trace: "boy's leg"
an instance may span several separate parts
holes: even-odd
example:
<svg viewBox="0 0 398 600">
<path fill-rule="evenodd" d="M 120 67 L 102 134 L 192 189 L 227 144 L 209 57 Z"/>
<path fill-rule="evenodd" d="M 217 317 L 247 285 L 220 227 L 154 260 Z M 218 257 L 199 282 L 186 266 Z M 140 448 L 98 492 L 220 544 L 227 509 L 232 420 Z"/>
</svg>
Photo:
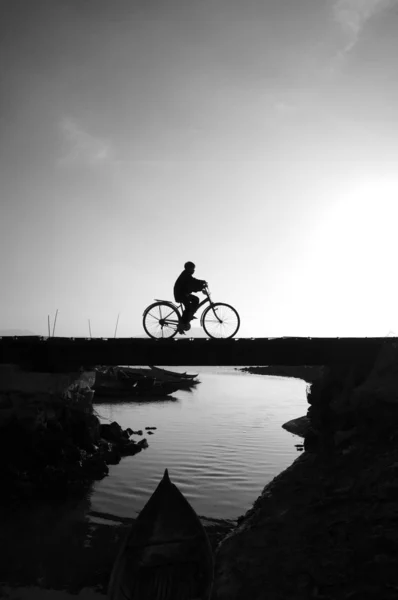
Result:
<svg viewBox="0 0 398 600">
<path fill-rule="evenodd" d="M 189 298 L 182 300 L 182 303 L 184 307 L 184 309 L 181 316 L 181 321 L 186 324 L 187 323 L 189 322 L 190 305 L 190 301 Z"/>
<path fill-rule="evenodd" d="M 193 319 L 195 313 L 198 307 L 199 303 L 199 298 L 192 294 L 189 297 L 190 302 L 187 311 L 187 317 L 186 317 L 188 322 Z"/>
</svg>

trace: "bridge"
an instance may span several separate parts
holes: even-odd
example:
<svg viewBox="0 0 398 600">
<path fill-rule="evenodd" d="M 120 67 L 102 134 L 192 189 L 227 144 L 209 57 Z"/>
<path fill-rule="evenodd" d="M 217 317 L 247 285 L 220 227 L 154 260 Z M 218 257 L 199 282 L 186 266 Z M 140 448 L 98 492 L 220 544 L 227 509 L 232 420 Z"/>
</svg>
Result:
<svg viewBox="0 0 398 600">
<path fill-rule="evenodd" d="M 296 365 L 314 365 L 360 363 L 372 363 L 384 345 L 396 342 L 398 338 L 304 338 L 293 337 L 271 338 L 241 338 L 225 340 L 177 338 L 166 340 L 155 340 L 147 338 L 73 338 L 26 336 L 22 337 L 0 337 L 0 363 L 16 363 L 27 369 L 46 371 L 62 371 L 82 366 L 107 365 L 139 365 L 180 366 L 218 365 L 231 366 Z"/>
</svg>

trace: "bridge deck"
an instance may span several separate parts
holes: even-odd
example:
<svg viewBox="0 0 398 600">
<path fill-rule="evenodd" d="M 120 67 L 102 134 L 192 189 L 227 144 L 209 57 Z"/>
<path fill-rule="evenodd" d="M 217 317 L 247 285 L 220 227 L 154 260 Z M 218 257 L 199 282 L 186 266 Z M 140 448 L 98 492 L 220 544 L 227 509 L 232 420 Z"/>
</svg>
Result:
<svg viewBox="0 0 398 600">
<path fill-rule="evenodd" d="M 82 338 L 45 338 L 35 337 L 0 337 L 0 363 L 11 363 L 22 364 L 25 368 L 59 370 L 99 364 L 114 365 L 157 365 L 161 366 L 194 365 L 315 365 L 373 361 L 383 345 L 396 342 L 397 338 L 243 338 L 228 340 L 189 339 L 155 340 L 143 338 L 90 339 Z"/>
</svg>

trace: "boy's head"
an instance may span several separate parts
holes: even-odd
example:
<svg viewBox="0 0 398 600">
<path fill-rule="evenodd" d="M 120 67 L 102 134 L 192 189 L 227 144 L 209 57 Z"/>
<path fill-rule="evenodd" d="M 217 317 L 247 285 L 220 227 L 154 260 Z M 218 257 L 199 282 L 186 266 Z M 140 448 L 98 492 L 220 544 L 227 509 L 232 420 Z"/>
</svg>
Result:
<svg viewBox="0 0 398 600">
<path fill-rule="evenodd" d="M 184 267 L 187 272 L 191 274 L 193 274 L 195 270 L 195 265 L 193 262 L 189 261 L 185 263 Z"/>
</svg>

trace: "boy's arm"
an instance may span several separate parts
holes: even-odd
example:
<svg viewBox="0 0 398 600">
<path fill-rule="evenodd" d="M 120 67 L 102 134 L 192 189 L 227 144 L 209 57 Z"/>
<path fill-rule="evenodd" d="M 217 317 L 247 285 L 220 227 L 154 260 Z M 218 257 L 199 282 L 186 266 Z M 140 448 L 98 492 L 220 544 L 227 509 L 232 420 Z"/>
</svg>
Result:
<svg viewBox="0 0 398 600">
<path fill-rule="evenodd" d="M 201 291 L 204 286 L 207 282 L 203 280 L 195 279 L 197 278 L 192 277 L 192 283 L 195 287 L 195 290 L 193 291 Z"/>
</svg>

